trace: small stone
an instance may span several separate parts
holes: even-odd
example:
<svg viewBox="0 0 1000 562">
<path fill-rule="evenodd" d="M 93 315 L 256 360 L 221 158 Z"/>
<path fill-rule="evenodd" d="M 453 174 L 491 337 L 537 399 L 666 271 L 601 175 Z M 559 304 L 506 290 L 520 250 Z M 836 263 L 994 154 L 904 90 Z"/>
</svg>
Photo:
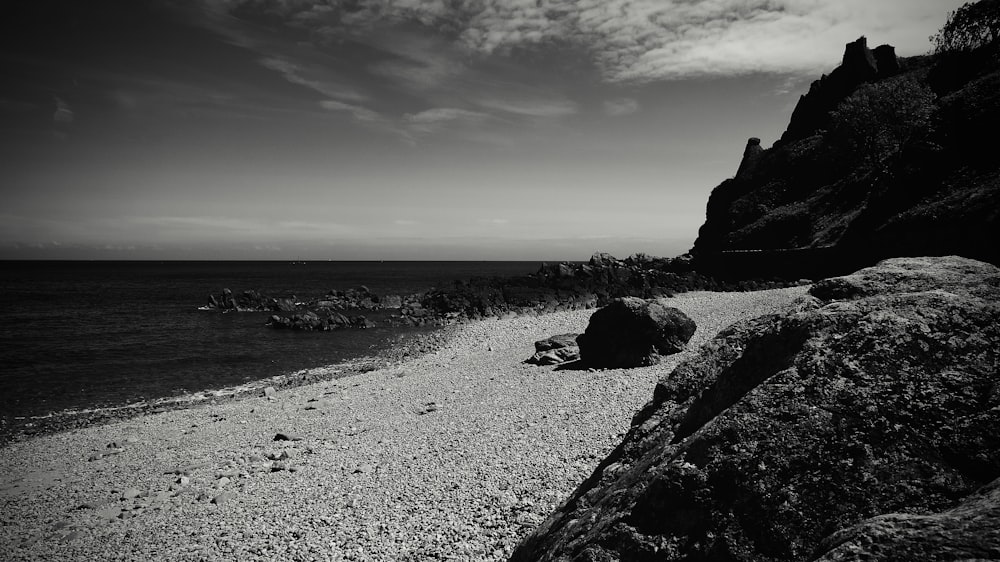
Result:
<svg viewBox="0 0 1000 562">
<path fill-rule="evenodd" d="M 228 484 L 231 481 L 229 477 L 223 476 L 217 480 L 217 486 L 221 488 Z"/>
<path fill-rule="evenodd" d="M 181 486 L 186 486 L 190 484 L 190 478 L 187 476 L 182 476 L 177 479 L 175 483 L 180 485 Z"/>
<path fill-rule="evenodd" d="M 99 460 L 103 458 L 103 454 L 94 454 L 89 457 L 88 458 L 88 462 L 91 462 Z"/>
<path fill-rule="evenodd" d="M 353 473 L 368 473 L 374 470 L 372 465 L 366 463 L 358 466 L 354 469 Z"/>
<path fill-rule="evenodd" d="M 270 387 L 266 387 L 263 391 L 263 396 L 270 399 L 275 398 L 276 390 L 274 387 L 268 386 Z"/>
<path fill-rule="evenodd" d="M 122 499 L 127 500 L 133 499 L 138 497 L 141 493 L 140 489 L 134 488 L 128 488 L 122 492 Z"/>
<path fill-rule="evenodd" d="M 110 506 L 112 507 L 103 508 L 96 511 L 97 516 L 101 518 L 110 520 L 115 519 L 120 517 L 122 512 L 120 508 L 116 506 Z"/>
<path fill-rule="evenodd" d="M 273 441 L 298 441 L 302 440 L 302 437 L 296 434 L 279 432 L 274 435 Z"/>
<path fill-rule="evenodd" d="M 234 496 L 233 492 L 223 492 L 215 496 L 210 502 L 214 504 L 221 505 L 228 501 L 232 500 Z"/>
</svg>

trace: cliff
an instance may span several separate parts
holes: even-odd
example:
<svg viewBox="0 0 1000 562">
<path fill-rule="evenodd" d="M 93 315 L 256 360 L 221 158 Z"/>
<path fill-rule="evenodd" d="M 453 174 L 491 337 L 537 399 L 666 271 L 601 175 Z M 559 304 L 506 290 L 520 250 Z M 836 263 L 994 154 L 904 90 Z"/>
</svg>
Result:
<svg viewBox="0 0 1000 562">
<path fill-rule="evenodd" d="M 958 56 L 898 59 L 889 45 L 870 50 L 863 38 L 848 44 L 840 66 L 814 83 L 795 108 L 785 134 L 771 148 L 763 149 L 757 138 L 751 138 L 735 176 L 714 188 L 707 205 L 706 219 L 691 252 L 699 272 L 716 275 L 754 277 L 776 270 L 786 277 L 816 277 L 844 273 L 887 257 L 905 255 L 961 255 L 1000 264 L 1000 251 L 994 241 L 1000 238 L 1000 165 L 990 141 L 1000 123 L 1000 66 L 995 57 Z"/>
</svg>

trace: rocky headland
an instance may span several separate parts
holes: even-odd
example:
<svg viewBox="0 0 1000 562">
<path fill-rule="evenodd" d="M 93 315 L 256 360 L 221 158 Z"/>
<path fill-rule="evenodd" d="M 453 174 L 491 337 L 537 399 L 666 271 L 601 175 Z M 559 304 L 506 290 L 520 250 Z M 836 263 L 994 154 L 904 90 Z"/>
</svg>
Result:
<svg viewBox="0 0 1000 562">
<path fill-rule="evenodd" d="M 840 67 L 813 83 L 797 104 L 785 133 L 767 150 L 756 137 L 749 141 L 735 176 L 717 185 L 709 198 L 705 220 L 692 250 L 694 266 L 702 274 L 726 278 L 771 275 L 813 278 L 844 274 L 887 257 L 955 254 L 1000 264 L 1000 186 L 1000 164 L 991 141 L 1000 122 L 1000 60 L 995 47 L 899 59 L 888 44 L 870 50 L 864 37 L 847 45 Z"/>
<path fill-rule="evenodd" d="M 688 255 L 671 258 L 635 254 L 621 260 L 606 253 L 595 253 L 586 263 L 568 262 L 544 264 L 534 274 L 508 277 L 481 277 L 455 281 L 450 285 L 411 295 L 378 295 L 363 287 L 341 291 L 332 290 L 326 295 L 300 300 L 295 297 L 271 297 L 255 289 L 236 294 L 225 288 L 219 296 L 210 296 L 204 309 L 225 312 L 275 312 L 266 323 L 269 327 L 327 331 L 343 328 L 367 328 L 378 322 L 401 326 L 441 326 L 488 318 L 500 318 L 606 307 L 613 299 L 624 297 L 655 298 L 691 291 L 743 291 L 792 286 L 810 282 L 805 279 L 791 279 L 773 275 L 734 279 L 716 277 L 696 271 Z M 372 312 L 381 313 L 377 321 L 369 317 Z"/>
</svg>

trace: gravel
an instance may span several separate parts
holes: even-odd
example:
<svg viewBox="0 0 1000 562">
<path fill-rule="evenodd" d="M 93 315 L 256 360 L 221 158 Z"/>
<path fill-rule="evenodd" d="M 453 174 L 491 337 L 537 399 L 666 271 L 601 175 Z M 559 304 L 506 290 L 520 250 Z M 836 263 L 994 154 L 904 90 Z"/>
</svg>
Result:
<svg viewBox="0 0 1000 562">
<path fill-rule="evenodd" d="M 557 370 L 522 363 L 534 353 L 533 341 L 555 334 L 584 331 L 592 310 L 476 322 L 457 328 L 438 351 L 362 374 L 212 406 L 173 411 L 21 441 L 0 450 L 0 547 L 6 560 L 429 560 L 501 560 L 593 471 L 627 431 L 631 415 L 649 399 L 656 382 L 719 330 L 737 320 L 774 311 L 806 292 L 804 287 L 742 293 L 685 293 L 670 300 L 699 324 L 687 350 L 655 366 L 628 370 Z M 278 433 L 298 439 L 274 441 Z"/>
</svg>

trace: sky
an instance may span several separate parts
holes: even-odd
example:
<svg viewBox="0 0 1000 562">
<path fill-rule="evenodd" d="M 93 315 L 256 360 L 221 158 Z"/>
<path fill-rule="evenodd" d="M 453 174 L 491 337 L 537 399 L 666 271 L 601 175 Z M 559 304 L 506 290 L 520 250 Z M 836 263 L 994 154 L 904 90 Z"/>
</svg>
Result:
<svg viewBox="0 0 1000 562">
<path fill-rule="evenodd" d="M 32 0 L 0 7 L 0 259 L 586 260 L 592 253 L 678 255 L 692 247 L 711 189 L 735 173 L 748 137 L 757 136 L 768 146 L 780 136 L 799 97 L 818 76 L 838 66 L 845 44 L 864 34 L 872 46 L 890 43 L 902 57 L 927 53 L 930 37 L 963 2 L 959 0 Z"/>
</svg>

